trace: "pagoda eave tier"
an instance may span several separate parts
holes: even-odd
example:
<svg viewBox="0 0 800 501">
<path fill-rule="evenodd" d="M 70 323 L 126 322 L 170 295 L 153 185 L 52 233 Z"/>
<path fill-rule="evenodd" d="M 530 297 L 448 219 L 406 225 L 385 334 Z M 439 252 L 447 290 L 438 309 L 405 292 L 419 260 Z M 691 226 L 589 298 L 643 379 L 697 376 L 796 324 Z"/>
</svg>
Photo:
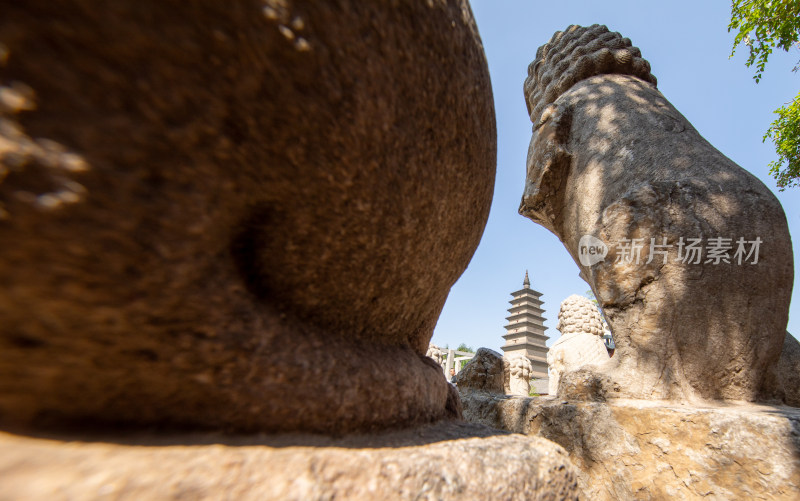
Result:
<svg viewBox="0 0 800 501">
<path fill-rule="evenodd" d="M 507 331 L 506 334 L 516 334 L 523 335 L 527 333 L 539 335 L 544 335 L 544 333 L 548 328 L 544 326 L 539 324 L 513 324 L 515 325 L 505 326 Z"/>
<path fill-rule="evenodd" d="M 543 303 L 537 305 L 531 302 L 523 302 L 523 303 L 511 307 L 507 310 L 511 313 L 514 313 L 520 311 L 530 310 L 536 312 L 543 313 L 544 309 L 541 307 Z"/>
<path fill-rule="evenodd" d="M 550 339 L 550 337 L 542 331 L 538 332 L 530 331 L 526 331 L 522 332 L 507 332 L 502 335 L 503 339 L 512 339 L 516 337 L 521 338 L 529 337 L 543 339 Z"/>
<path fill-rule="evenodd" d="M 522 351 L 535 351 L 539 353 L 545 358 L 548 351 L 549 351 L 549 347 L 529 344 L 525 344 L 519 344 L 505 345 L 500 348 L 505 352 Z"/>
<path fill-rule="evenodd" d="M 523 322 L 518 322 L 504 326 L 508 330 L 515 329 L 519 329 L 525 327 L 530 327 L 538 329 L 547 329 L 541 323 L 537 323 L 529 321 L 521 321 Z"/>
<path fill-rule="evenodd" d="M 548 320 L 546 318 L 539 315 L 528 313 L 522 313 L 520 314 L 514 314 L 510 316 L 505 318 L 510 322 L 514 320 L 526 319 L 530 319 L 542 321 Z"/>
<path fill-rule="evenodd" d="M 518 302 L 523 302 L 527 301 L 539 304 L 543 304 L 543 301 L 538 298 L 542 295 L 525 294 L 523 295 L 513 296 L 509 302 L 513 304 L 513 303 Z"/>
<path fill-rule="evenodd" d="M 508 302 L 513 306 L 511 307 L 514 308 L 525 306 L 536 309 L 543 309 L 542 307 L 544 303 L 541 301 L 532 300 L 534 299 L 527 297 L 523 297 L 514 299 Z"/>
</svg>

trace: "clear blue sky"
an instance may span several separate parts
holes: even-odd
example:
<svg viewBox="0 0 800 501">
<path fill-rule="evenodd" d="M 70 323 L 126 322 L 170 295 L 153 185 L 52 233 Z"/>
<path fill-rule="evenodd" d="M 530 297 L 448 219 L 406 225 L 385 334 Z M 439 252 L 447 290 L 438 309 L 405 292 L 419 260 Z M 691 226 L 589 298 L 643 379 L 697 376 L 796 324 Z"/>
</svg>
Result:
<svg viewBox="0 0 800 501">
<path fill-rule="evenodd" d="M 585 293 L 590 287 L 578 277 L 578 269 L 556 236 L 517 213 L 523 188 L 527 152 L 531 129 L 521 88 L 529 65 L 538 47 L 547 42 L 554 32 L 570 25 L 604 24 L 632 40 L 651 64 L 660 91 L 718 150 L 762 180 L 780 198 L 794 239 L 800 235 L 800 187 L 779 192 L 766 167 L 775 157 L 773 145 L 760 140 L 773 118 L 773 110 L 792 100 L 800 88 L 800 73 L 790 72 L 800 58 L 800 52 L 773 54 L 760 84 L 755 84 L 752 70 L 744 66 L 746 48 L 740 48 L 735 57 L 729 60 L 733 34 L 726 32 L 730 16 L 730 2 L 681 1 L 661 2 L 607 1 L 535 2 L 531 0 L 472 0 L 472 6 L 488 59 L 494 95 L 498 133 L 498 159 L 496 185 L 490 216 L 481 243 L 466 271 L 452 289 L 433 335 L 432 343 L 454 347 L 463 342 L 475 348 L 488 347 L 500 352 L 510 292 L 521 288 L 525 269 L 529 270 L 533 288 L 542 293 L 550 345 L 559 335 L 555 328 L 559 303 L 569 295 Z M 797 277 L 787 330 L 800 336 L 800 300 Z M 795 264 L 800 250 L 800 243 L 794 240 Z"/>
</svg>

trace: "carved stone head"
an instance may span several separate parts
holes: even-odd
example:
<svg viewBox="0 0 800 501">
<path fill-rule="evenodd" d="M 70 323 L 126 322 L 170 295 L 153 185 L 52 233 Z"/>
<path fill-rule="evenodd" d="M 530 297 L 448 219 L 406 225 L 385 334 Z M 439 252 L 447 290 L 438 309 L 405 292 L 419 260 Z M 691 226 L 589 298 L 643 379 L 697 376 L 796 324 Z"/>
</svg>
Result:
<svg viewBox="0 0 800 501">
<path fill-rule="evenodd" d="M 602 337 L 604 332 L 603 329 L 602 319 L 596 305 L 589 299 L 579 295 L 572 295 L 562 301 L 558 317 L 558 321 L 557 328 L 563 335 L 581 333 L 585 333 Z"/>
<path fill-rule="evenodd" d="M 528 76 L 524 83 L 524 93 L 528 112 L 534 127 L 528 154 L 526 183 L 519 213 L 537 222 L 557 234 L 563 233 L 563 197 L 572 156 L 566 147 L 572 126 L 572 110 L 566 106 L 559 106 L 555 101 L 563 94 L 580 81 L 602 74 L 624 74 L 634 76 L 655 86 L 658 81 L 650 72 L 650 64 L 642 57 L 639 49 L 631 45 L 631 41 L 601 25 L 586 27 L 571 25 L 564 31 L 556 32 L 548 43 L 538 48 L 535 60 L 528 66 Z"/>
<path fill-rule="evenodd" d="M 571 25 L 564 31 L 557 31 L 548 43 L 538 48 L 536 57 L 528 68 L 528 76 L 524 83 L 524 91 L 528 112 L 536 128 L 549 118 L 545 108 L 579 81 L 601 74 L 626 74 L 635 76 L 654 85 L 658 84 L 656 78 L 650 72 L 650 64 L 642 58 L 640 50 L 632 45 L 630 39 L 624 38 L 617 32 L 610 32 L 606 26 L 596 24 L 589 27 Z"/>
</svg>

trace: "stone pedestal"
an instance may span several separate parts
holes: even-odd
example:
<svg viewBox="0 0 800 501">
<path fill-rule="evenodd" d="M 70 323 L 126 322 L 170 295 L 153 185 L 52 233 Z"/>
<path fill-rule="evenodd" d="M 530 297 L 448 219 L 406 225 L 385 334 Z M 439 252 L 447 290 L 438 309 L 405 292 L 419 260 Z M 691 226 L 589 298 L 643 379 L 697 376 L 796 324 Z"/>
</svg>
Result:
<svg viewBox="0 0 800 501">
<path fill-rule="evenodd" d="M 669 499 L 799 499 L 800 492 L 800 408 L 746 404 L 710 404 L 702 407 L 640 400 L 613 400 L 606 402 L 569 402 L 553 397 L 531 398 L 511 397 L 479 391 L 461 394 L 465 419 L 506 430 L 549 439 L 564 447 L 575 465 L 581 470 L 579 482 L 587 498 L 592 500 Z"/>
<path fill-rule="evenodd" d="M 592 334 L 578 332 L 561 336 L 550 348 L 548 355 L 548 361 L 551 373 L 548 389 L 550 395 L 557 395 L 562 373 L 577 369 L 585 365 L 603 364 L 609 360 L 608 352 L 599 336 Z"/>
</svg>

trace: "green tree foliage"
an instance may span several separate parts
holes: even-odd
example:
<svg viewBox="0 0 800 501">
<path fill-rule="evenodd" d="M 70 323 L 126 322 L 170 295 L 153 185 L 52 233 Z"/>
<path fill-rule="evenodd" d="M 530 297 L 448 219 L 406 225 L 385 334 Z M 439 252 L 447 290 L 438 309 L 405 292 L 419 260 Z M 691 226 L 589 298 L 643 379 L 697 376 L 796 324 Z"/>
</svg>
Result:
<svg viewBox="0 0 800 501">
<path fill-rule="evenodd" d="M 793 46 L 797 46 L 800 39 L 800 0 L 732 0 L 731 21 L 727 31 L 738 30 L 734 40 L 731 57 L 739 45 L 743 44 L 749 48 L 749 55 L 746 63 L 747 67 L 755 66 L 756 70 L 754 78 L 757 84 L 760 80 L 766 64 L 773 49 L 778 48 L 787 51 Z M 778 159 L 770 163 L 770 172 L 776 179 L 780 190 L 800 184 L 800 94 L 791 101 L 774 112 L 779 116 L 770 126 L 762 140 L 772 139 L 775 144 Z M 800 63 L 792 69 L 797 72 Z"/>
<path fill-rule="evenodd" d="M 798 36 L 800 32 L 800 0 L 733 0 L 732 5 L 731 21 L 727 31 L 738 30 L 734 40 L 731 56 L 735 53 L 736 48 L 743 43 L 749 48 L 749 55 L 746 64 L 749 67 L 755 64 L 756 68 L 755 81 L 760 81 L 763 72 L 769 56 L 776 47 L 787 51 L 798 42 Z"/>
<path fill-rule="evenodd" d="M 468 346 L 464 343 L 461 343 L 456 349 L 458 351 L 473 353 L 475 352 L 473 348 Z"/>
<path fill-rule="evenodd" d="M 771 138 L 775 144 L 779 158 L 769 164 L 771 174 L 777 179 L 777 183 L 780 190 L 790 187 L 800 185 L 800 92 L 792 101 L 774 112 L 779 116 L 770 126 L 763 139 Z M 782 170 L 784 162 L 788 165 Z"/>
<path fill-rule="evenodd" d="M 472 347 L 468 346 L 464 343 L 462 343 L 455 349 L 458 351 L 473 353 L 475 353 L 475 351 Z M 468 362 L 469 361 L 461 361 L 461 363 L 460 370 L 464 368 Z"/>
</svg>

